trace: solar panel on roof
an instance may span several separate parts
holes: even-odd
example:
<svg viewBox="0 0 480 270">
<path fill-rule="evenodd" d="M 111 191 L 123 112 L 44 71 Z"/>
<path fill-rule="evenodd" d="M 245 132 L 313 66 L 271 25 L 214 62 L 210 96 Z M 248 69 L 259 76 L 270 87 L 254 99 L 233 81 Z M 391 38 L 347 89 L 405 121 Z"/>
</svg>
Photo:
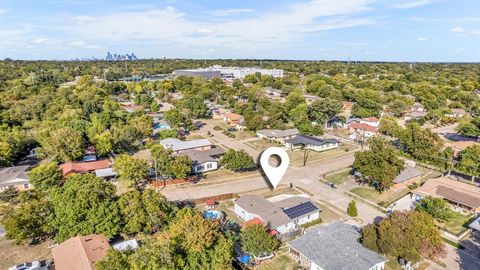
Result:
<svg viewBox="0 0 480 270">
<path fill-rule="evenodd" d="M 295 219 L 296 218 L 315 211 L 318 210 L 318 207 L 316 206 L 311 202 L 306 202 L 299 205 L 289 208 L 283 210 L 286 215 L 291 219 Z"/>
</svg>

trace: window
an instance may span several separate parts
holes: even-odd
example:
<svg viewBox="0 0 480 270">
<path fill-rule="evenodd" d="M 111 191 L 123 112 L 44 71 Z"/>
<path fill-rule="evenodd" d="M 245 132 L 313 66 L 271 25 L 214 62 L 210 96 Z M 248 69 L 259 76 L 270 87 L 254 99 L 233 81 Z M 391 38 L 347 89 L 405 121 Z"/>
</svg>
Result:
<svg viewBox="0 0 480 270">
<path fill-rule="evenodd" d="M 197 167 L 197 171 L 200 171 L 204 169 L 204 165 L 198 165 Z"/>
<path fill-rule="evenodd" d="M 207 169 L 211 169 L 213 167 L 212 163 L 208 163 L 207 165 Z"/>
<path fill-rule="evenodd" d="M 29 184 L 27 183 L 23 185 L 24 189 L 28 189 L 29 188 Z"/>
</svg>

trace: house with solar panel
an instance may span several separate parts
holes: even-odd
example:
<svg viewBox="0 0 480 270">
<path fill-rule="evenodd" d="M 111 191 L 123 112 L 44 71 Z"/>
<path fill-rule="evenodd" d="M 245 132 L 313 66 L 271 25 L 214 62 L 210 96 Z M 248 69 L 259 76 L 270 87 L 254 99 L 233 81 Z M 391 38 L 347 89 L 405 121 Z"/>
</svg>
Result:
<svg viewBox="0 0 480 270">
<path fill-rule="evenodd" d="M 280 201 L 271 202 L 259 195 L 246 195 L 237 199 L 234 203 L 234 213 L 240 217 L 243 221 L 249 221 L 255 219 L 259 219 L 270 228 L 271 232 L 282 234 L 298 230 L 300 225 L 313 221 L 319 218 L 320 209 L 308 198 L 297 196 L 293 196 Z"/>
</svg>

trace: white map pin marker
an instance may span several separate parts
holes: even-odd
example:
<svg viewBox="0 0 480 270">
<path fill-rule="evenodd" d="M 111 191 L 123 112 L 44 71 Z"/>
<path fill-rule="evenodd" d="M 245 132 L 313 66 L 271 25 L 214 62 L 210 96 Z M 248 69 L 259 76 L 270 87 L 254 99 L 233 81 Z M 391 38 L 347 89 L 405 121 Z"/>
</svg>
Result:
<svg viewBox="0 0 480 270">
<path fill-rule="evenodd" d="M 289 163 L 289 157 L 285 150 L 281 148 L 277 147 L 270 147 L 263 152 L 260 158 L 260 164 L 268 179 L 274 188 L 279 184 L 288 167 Z M 269 164 L 269 158 L 273 155 L 278 155 L 280 158 L 280 163 L 278 167 L 274 167 Z"/>
</svg>

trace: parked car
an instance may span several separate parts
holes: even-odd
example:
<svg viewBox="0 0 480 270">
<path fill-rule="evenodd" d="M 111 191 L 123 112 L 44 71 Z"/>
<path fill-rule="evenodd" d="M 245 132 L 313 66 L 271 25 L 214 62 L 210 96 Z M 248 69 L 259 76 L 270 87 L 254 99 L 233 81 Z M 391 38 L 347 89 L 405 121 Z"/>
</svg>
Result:
<svg viewBox="0 0 480 270">
<path fill-rule="evenodd" d="M 43 261 L 38 261 L 28 262 L 16 265 L 9 268 L 7 269 L 10 270 L 47 270 L 51 264 L 51 262 L 46 260 L 41 260 Z"/>
<path fill-rule="evenodd" d="M 227 128 L 227 131 L 232 132 L 237 131 L 237 129 L 233 127 L 229 127 L 231 128 Z"/>
</svg>

